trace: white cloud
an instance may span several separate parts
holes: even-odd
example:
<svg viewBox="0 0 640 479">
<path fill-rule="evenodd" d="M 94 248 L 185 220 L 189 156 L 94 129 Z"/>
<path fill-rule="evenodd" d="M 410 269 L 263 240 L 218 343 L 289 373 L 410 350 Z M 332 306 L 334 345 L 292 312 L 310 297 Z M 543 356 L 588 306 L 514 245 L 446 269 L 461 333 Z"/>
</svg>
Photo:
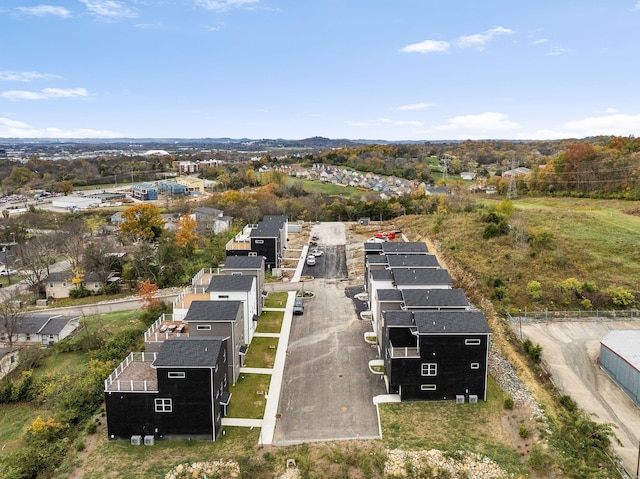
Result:
<svg viewBox="0 0 640 479">
<path fill-rule="evenodd" d="M 89 12 L 93 15 L 108 19 L 125 18 L 132 18 L 137 16 L 135 11 L 122 2 L 115 0 L 80 0 L 86 7 Z"/>
<path fill-rule="evenodd" d="M 615 113 L 611 114 L 585 118 L 577 120 L 572 120 L 559 125 L 555 128 L 547 129 L 542 129 L 531 132 L 522 132 L 517 135 L 517 139 L 534 139 L 545 140 L 575 138 L 583 138 L 593 136 L 606 135 L 623 136 L 636 135 L 640 134 L 640 115 L 634 115 Z"/>
<path fill-rule="evenodd" d="M 416 104 L 412 104 L 402 105 L 396 108 L 399 110 L 402 111 L 417 111 L 425 109 L 430 107 L 434 105 L 431 103 L 414 103 Z"/>
<path fill-rule="evenodd" d="M 632 7 L 632 11 L 640 11 L 640 0 L 638 0 L 635 4 L 633 8 Z"/>
<path fill-rule="evenodd" d="M 436 127 L 436 130 L 477 130 L 481 131 L 496 130 L 511 130 L 519 128 L 519 124 L 508 120 L 508 116 L 504 114 L 496 112 L 487 112 L 475 115 L 468 115 L 458 116 L 448 119 L 448 124 Z"/>
<path fill-rule="evenodd" d="M 108 130 L 100 130 L 83 128 L 67 130 L 53 127 L 39 129 L 21 121 L 14 120 L 0 117 L 0 138 L 96 138 L 118 138 L 128 136 L 132 136 L 120 132 L 116 132 Z"/>
<path fill-rule="evenodd" d="M 234 9 L 249 8 L 256 7 L 260 0 L 196 0 L 197 5 L 208 10 L 221 11 L 225 11 Z"/>
<path fill-rule="evenodd" d="M 87 89 L 82 88 L 66 89 L 50 88 L 46 88 L 39 91 L 15 90 L 0 93 L 0 97 L 11 100 L 40 100 L 56 98 L 87 97 L 88 95 Z"/>
<path fill-rule="evenodd" d="M 536 40 L 531 44 L 536 45 L 542 44 L 548 42 L 548 39 L 544 38 L 542 38 L 537 40 Z"/>
<path fill-rule="evenodd" d="M 387 126 L 421 126 L 423 122 L 411 120 L 394 120 L 386 118 L 380 118 L 375 120 L 355 121 L 346 121 L 345 123 L 351 126 L 366 127 L 371 127 L 384 125 Z"/>
<path fill-rule="evenodd" d="M 577 132 L 584 132 L 583 136 L 602 135 L 610 135 L 625 136 L 631 134 L 638 134 L 640 131 L 640 115 L 632 115 L 617 113 L 616 114 L 594 117 L 589 117 L 579 120 L 575 120 L 567 122 L 562 126 L 567 129 Z"/>
<path fill-rule="evenodd" d="M 462 36 L 458 38 L 456 45 L 460 48 L 476 47 L 483 50 L 485 44 L 492 40 L 495 37 L 499 35 L 510 34 L 514 33 L 513 30 L 499 26 L 488 30 L 486 32 L 477 34 Z"/>
<path fill-rule="evenodd" d="M 0 71 L 0 80 L 8 81 L 29 82 L 40 79 L 44 79 L 61 78 L 60 76 L 51 74 L 47 74 L 38 72 L 24 72 L 4 71 Z"/>
<path fill-rule="evenodd" d="M 45 16 L 49 15 L 56 16 L 63 18 L 67 18 L 71 16 L 71 11 L 63 7 L 58 6 L 44 5 L 36 5 L 38 6 L 26 7 L 16 7 L 15 9 L 18 13 L 27 15 L 40 16 Z"/>
<path fill-rule="evenodd" d="M 418 43 L 410 44 L 400 49 L 400 51 L 410 53 L 422 53 L 439 52 L 443 52 L 449 49 L 450 43 L 446 41 L 432 40 L 425 40 Z"/>
<path fill-rule="evenodd" d="M 548 56 L 556 56 L 561 55 L 567 52 L 567 50 L 563 48 L 559 47 L 552 47 L 547 53 Z"/>
</svg>

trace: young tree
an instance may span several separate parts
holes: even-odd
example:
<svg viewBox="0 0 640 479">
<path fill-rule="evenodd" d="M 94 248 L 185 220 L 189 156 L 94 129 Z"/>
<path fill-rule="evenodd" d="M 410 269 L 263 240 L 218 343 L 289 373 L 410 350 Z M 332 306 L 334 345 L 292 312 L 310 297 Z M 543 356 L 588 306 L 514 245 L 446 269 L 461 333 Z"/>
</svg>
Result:
<svg viewBox="0 0 640 479">
<path fill-rule="evenodd" d="M 176 245 L 185 250 L 187 257 L 191 257 L 197 250 L 198 244 L 198 236 L 195 231 L 198 223 L 190 216 L 182 216 L 178 222 L 178 229 L 176 233 L 175 240 Z"/>
<path fill-rule="evenodd" d="M 120 258 L 114 254 L 115 248 L 115 242 L 110 238 L 102 238 L 98 241 L 93 241 L 85 246 L 82 267 L 87 271 L 93 272 L 97 275 L 99 280 L 103 285 L 107 283 L 112 272 L 119 268 Z"/>
<path fill-rule="evenodd" d="M 159 302 L 156 296 L 159 287 L 148 279 L 139 285 L 139 295 L 141 299 L 142 305 L 142 309 L 145 311 L 149 311 L 159 306 Z"/>
<path fill-rule="evenodd" d="M 123 221 L 120 225 L 120 232 L 134 241 L 150 241 L 159 238 L 162 234 L 164 226 L 164 222 L 162 219 L 159 208 L 151 204 L 144 203 L 135 205 L 125 209 L 122 214 Z"/>
<path fill-rule="evenodd" d="M 15 341 L 19 323 L 24 314 L 21 309 L 19 298 L 16 293 L 4 294 L 0 295 L 0 332 L 3 332 L 9 344 L 9 349 L 13 349 L 13 342 Z"/>
</svg>

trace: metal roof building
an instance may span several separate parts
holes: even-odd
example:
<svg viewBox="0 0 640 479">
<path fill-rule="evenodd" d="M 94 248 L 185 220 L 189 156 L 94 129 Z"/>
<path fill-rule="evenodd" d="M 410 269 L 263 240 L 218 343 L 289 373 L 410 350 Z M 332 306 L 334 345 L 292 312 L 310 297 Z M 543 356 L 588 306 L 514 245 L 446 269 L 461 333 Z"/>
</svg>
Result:
<svg viewBox="0 0 640 479">
<path fill-rule="evenodd" d="M 600 365 L 605 372 L 629 395 L 636 405 L 640 407 L 640 330 L 612 330 L 600 341 Z"/>
</svg>

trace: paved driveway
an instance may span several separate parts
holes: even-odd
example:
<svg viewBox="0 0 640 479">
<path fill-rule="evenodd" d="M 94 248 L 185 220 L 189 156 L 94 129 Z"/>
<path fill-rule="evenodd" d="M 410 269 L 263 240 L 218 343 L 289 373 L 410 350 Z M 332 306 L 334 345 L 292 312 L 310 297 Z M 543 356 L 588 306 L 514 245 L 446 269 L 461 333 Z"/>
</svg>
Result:
<svg viewBox="0 0 640 479">
<path fill-rule="evenodd" d="M 379 434 L 376 411 L 371 398 L 386 391 L 380 376 L 369 373 L 368 360 L 377 358 L 377 349 L 364 342 L 364 333 L 371 330 L 370 322 L 358 320 L 352 301 L 345 294 L 346 263 L 344 229 L 340 238 L 339 224 L 331 224 L 331 231 L 320 231 L 320 248 L 326 252 L 314 268 L 305 266 L 304 275 L 309 270 L 316 268 L 308 273 L 315 276 L 315 280 L 304 283 L 304 289 L 315 294 L 313 298 L 305 300 L 305 311 L 303 315 L 294 316 L 290 334 L 276 425 L 273 442 L 280 445 L 316 441 L 351 439 L 378 438 Z"/>
</svg>

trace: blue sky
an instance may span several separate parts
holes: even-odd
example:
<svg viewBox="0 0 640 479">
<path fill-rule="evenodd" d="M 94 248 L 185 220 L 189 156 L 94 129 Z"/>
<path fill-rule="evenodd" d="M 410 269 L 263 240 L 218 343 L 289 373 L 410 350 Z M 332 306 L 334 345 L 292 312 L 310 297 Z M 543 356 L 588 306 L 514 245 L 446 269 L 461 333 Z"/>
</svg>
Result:
<svg viewBox="0 0 640 479">
<path fill-rule="evenodd" d="M 580 138 L 596 134 L 640 135 L 640 0 L 572 0 L 528 2 L 505 0 L 159 0 L 2 0 L 0 7 L 0 137 L 100 138 L 105 137 L 163 138 L 231 137 L 300 139 L 315 136 L 357 139 L 412 140 Z"/>
</svg>

